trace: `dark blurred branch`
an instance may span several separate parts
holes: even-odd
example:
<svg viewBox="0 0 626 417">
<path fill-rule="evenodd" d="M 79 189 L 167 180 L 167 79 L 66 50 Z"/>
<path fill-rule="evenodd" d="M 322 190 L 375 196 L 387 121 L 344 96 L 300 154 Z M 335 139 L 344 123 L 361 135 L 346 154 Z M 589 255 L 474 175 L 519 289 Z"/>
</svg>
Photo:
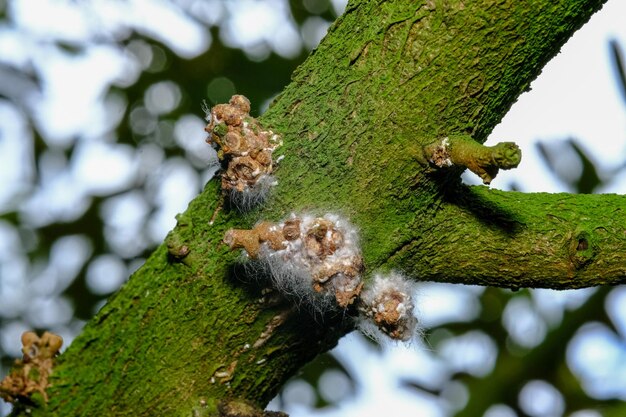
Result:
<svg viewBox="0 0 626 417">
<path fill-rule="evenodd" d="M 0 62 L 0 97 L 6 98 L 23 106 L 26 105 L 26 99 L 33 98 L 33 94 L 39 92 L 40 87 L 38 78 L 33 75 L 28 75 L 23 72 L 10 67 Z"/>
<path fill-rule="evenodd" d="M 573 192 L 584 194 L 593 193 L 597 188 L 610 181 L 615 172 L 598 172 L 602 168 L 593 162 L 585 149 L 573 137 L 566 140 L 546 143 L 538 142 L 536 145 L 540 155 L 552 173 Z M 582 169 L 577 177 L 573 179 L 572 172 L 572 165 L 576 166 L 576 162 L 581 163 Z M 572 160 L 569 165 L 564 166 L 563 161 L 564 155 L 574 153 L 576 160 Z"/>
<path fill-rule="evenodd" d="M 611 52 L 612 61 L 614 65 L 615 69 L 615 74 L 617 78 L 618 84 L 618 88 L 621 93 L 624 100 L 626 103 L 626 62 L 623 55 L 621 48 L 619 44 L 616 40 L 610 40 L 609 45 Z"/>
</svg>

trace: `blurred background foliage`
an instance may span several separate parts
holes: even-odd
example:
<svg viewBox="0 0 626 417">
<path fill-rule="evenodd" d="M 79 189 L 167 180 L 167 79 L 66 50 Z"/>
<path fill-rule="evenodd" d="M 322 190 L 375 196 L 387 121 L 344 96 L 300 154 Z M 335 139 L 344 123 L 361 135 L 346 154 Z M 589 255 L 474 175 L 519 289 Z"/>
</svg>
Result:
<svg viewBox="0 0 626 417">
<path fill-rule="evenodd" d="M 20 334 L 27 329 L 53 330 L 69 342 L 174 226 L 174 214 L 181 212 L 218 168 L 215 154 L 205 143 L 203 104 L 225 102 L 234 92 L 245 94 L 253 102 L 253 114 L 260 114 L 289 81 L 290 74 L 315 46 L 346 4 L 341 0 L 177 0 L 98 1 L 94 0 L 0 0 L 0 289 L 0 377 L 6 374 L 13 359 L 20 355 Z M 379 414 L 390 406 L 424 416 L 510 417 L 515 416 L 559 416 L 586 417 L 626 415 L 626 340 L 625 290 L 621 287 L 565 292 L 494 289 L 424 283 L 421 289 L 426 337 L 410 346 L 379 346 L 357 334 L 347 336 L 333 352 L 322 355 L 285 386 L 270 408 L 280 408 L 298 415 L 368 415 L 361 405 L 369 398 L 386 398 Z M 539 154 L 566 191 L 590 193 L 612 180 L 623 167 L 605 169 L 574 138 L 539 143 Z M 609 44 L 617 87 L 626 101 L 626 66 L 618 43 Z M 3 403 L 0 415 L 11 408 Z"/>
</svg>

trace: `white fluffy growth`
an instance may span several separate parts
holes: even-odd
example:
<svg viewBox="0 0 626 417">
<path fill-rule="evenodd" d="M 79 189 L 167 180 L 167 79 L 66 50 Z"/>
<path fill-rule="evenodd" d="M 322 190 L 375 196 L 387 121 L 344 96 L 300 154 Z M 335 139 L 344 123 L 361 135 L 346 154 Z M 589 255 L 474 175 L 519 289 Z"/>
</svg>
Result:
<svg viewBox="0 0 626 417">
<path fill-rule="evenodd" d="M 286 239 L 282 242 L 284 249 L 274 250 L 266 242 L 262 245 L 258 258 L 268 269 L 277 290 L 289 297 L 311 306 L 317 312 L 323 312 L 339 307 L 345 308 L 353 301 L 360 291 L 361 285 L 362 258 L 356 228 L 337 215 L 327 214 L 320 218 L 310 215 L 297 216 L 292 214 L 290 218 L 275 226 L 283 230 L 287 222 L 293 227 L 299 220 L 299 236 L 294 239 Z M 317 240 L 311 238 L 313 232 L 330 223 L 333 229 L 328 229 L 322 239 L 322 244 Z M 325 244 L 332 245 L 332 251 L 320 249 Z"/>
<path fill-rule="evenodd" d="M 361 294 L 359 327 L 363 333 L 375 340 L 381 341 L 383 334 L 395 340 L 408 341 L 418 334 L 417 319 L 414 313 L 415 307 L 414 302 L 415 284 L 397 272 L 393 272 L 387 275 L 376 274 L 370 283 L 369 282 Z"/>
<path fill-rule="evenodd" d="M 230 189 L 228 192 L 229 199 L 231 205 L 241 212 L 247 212 L 265 202 L 269 195 L 272 187 L 278 185 L 276 180 L 272 175 L 266 174 L 262 174 L 258 179 L 256 183 L 243 189 L 242 191 L 235 189 Z"/>
</svg>

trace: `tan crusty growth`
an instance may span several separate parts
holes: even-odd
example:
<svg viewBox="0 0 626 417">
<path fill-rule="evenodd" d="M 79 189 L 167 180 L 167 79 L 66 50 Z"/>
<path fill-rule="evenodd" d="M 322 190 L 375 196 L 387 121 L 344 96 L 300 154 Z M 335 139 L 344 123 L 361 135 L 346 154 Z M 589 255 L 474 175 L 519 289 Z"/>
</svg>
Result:
<svg viewBox="0 0 626 417">
<path fill-rule="evenodd" d="M 54 359 L 58 353 L 62 345 L 63 341 L 61 337 L 50 332 L 46 332 L 39 338 L 34 332 L 30 331 L 22 334 L 22 348 L 23 356 L 22 360 L 16 360 L 15 364 L 9 375 L 6 376 L 0 383 L 0 397 L 9 402 L 15 402 L 21 398 L 28 398 L 34 393 L 40 393 L 46 402 L 48 399 L 46 391 L 49 385 L 49 379 L 54 363 Z"/>
<path fill-rule="evenodd" d="M 273 170 L 272 152 L 280 145 L 280 137 L 270 130 L 264 129 L 255 118 L 250 116 L 250 102 L 244 95 L 234 95 L 227 104 L 219 104 L 213 107 L 210 112 L 210 120 L 205 129 L 209 134 L 207 142 L 216 146 L 218 150 L 218 156 L 226 165 L 222 175 L 222 189 L 227 192 L 242 193 L 253 193 L 253 195 L 244 197 L 245 202 L 250 199 L 254 199 L 257 194 L 264 194 L 269 187 L 276 182 L 270 176 Z"/>
</svg>

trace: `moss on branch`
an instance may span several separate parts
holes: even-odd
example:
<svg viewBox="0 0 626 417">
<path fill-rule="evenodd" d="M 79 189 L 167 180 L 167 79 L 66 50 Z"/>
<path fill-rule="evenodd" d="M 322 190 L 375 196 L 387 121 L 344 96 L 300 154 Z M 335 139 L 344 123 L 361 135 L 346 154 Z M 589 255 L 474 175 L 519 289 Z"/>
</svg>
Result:
<svg viewBox="0 0 626 417">
<path fill-rule="evenodd" d="M 413 239 L 400 245 L 386 264 L 390 267 L 398 267 L 413 271 L 412 275 L 427 280 L 515 288 L 540 288 L 569 289 L 626 283 L 626 197 L 619 195 L 587 195 L 505 192 L 481 186 L 472 187 L 460 186 L 450 190 L 434 215 L 411 226 L 415 228 Z"/>
</svg>

